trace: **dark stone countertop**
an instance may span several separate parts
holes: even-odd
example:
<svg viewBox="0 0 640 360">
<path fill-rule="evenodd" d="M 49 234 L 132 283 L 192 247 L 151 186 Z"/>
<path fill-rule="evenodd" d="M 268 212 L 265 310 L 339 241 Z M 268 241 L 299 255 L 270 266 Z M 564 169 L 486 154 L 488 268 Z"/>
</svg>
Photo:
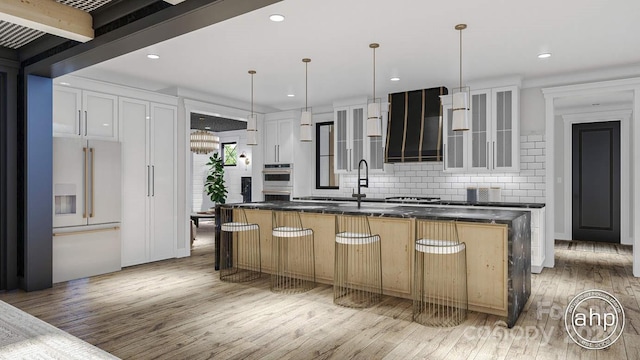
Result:
<svg viewBox="0 0 640 360">
<path fill-rule="evenodd" d="M 360 215 L 399 218 L 414 218 L 435 220 L 440 219 L 487 223 L 498 223 L 509 224 L 527 212 L 511 210 L 454 208 L 443 206 L 403 206 L 402 204 L 384 203 L 364 202 L 359 210 L 356 202 L 343 203 L 314 201 L 273 201 L 271 202 L 263 202 L 228 204 L 222 205 L 228 207 L 241 207 L 249 209 L 277 210 L 330 214 Z"/>
<path fill-rule="evenodd" d="M 525 203 L 503 202 L 475 202 L 446 200 L 423 200 L 425 201 L 415 200 L 387 199 L 381 198 L 363 198 L 360 200 L 364 203 L 369 203 L 373 202 L 380 203 L 415 204 L 420 205 L 442 205 L 467 206 L 490 207 L 519 208 L 541 208 L 545 207 L 545 203 Z M 349 202 L 356 202 L 356 198 L 352 197 L 333 197 L 311 196 L 299 197 L 293 198 L 293 200 L 314 201 L 326 201 Z"/>
</svg>

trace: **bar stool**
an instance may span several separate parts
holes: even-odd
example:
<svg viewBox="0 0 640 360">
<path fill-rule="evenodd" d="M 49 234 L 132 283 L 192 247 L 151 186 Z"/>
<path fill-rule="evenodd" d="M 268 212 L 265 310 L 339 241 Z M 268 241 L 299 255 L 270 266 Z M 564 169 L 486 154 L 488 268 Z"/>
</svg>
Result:
<svg viewBox="0 0 640 360">
<path fill-rule="evenodd" d="M 413 320 L 424 325 L 445 327 L 458 325 L 466 319 L 468 307 L 466 257 L 466 245 L 458 240 L 457 230 L 455 221 L 442 221 L 416 220 L 416 231 L 414 271 L 413 314 Z"/>
<path fill-rule="evenodd" d="M 271 276 L 271 291 L 279 293 L 298 293 L 310 290 L 316 286 L 314 239 L 313 229 L 303 228 L 299 213 L 292 211 L 272 211 L 272 228 L 273 249 L 272 253 L 273 261 L 273 272 Z"/>
<path fill-rule="evenodd" d="M 241 282 L 253 280 L 259 278 L 261 273 L 260 234 L 259 225 L 248 222 L 244 209 L 240 208 L 220 208 L 220 220 L 221 224 L 220 229 L 220 262 L 219 266 L 220 276 L 220 280 L 230 282 Z"/>
<path fill-rule="evenodd" d="M 335 257 L 334 268 L 334 304 L 342 306 L 356 308 L 364 308 L 372 306 L 381 301 L 382 296 L 381 240 L 379 235 L 372 235 L 367 217 L 363 215 L 358 216 L 344 215 L 337 215 L 336 221 Z"/>
</svg>

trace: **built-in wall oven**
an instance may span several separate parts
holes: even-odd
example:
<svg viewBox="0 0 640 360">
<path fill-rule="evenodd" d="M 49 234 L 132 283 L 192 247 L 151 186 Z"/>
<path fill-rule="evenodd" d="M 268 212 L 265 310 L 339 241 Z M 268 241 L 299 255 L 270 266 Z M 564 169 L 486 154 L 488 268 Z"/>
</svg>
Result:
<svg viewBox="0 0 640 360">
<path fill-rule="evenodd" d="M 293 168 L 292 164 L 265 164 L 263 170 L 263 193 L 265 201 L 290 201 L 291 199 L 293 187 Z"/>
</svg>

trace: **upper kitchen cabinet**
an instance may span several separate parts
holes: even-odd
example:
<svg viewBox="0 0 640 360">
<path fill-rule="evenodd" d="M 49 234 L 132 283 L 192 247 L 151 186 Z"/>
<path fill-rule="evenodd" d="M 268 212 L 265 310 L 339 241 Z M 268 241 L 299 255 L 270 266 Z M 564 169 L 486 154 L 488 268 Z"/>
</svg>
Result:
<svg viewBox="0 0 640 360">
<path fill-rule="evenodd" d="M 334 131 L 334 144 L 335 148 L 334 167 L 335 173 L 357 173 L 359 161 L 364 158 L 367 161 L 370 172 L 388 172 L 393 169 L 389 164 L 385 166 L 384 157 L 386 145 L 387 122 L 388 112 L 384 110 L 389 106 L 384 102 L 381 107 L 383 110 L 381 113 L 382 132 L 383 136 L 377 137 L 367 137 L 366 121 L 367 117 L 367 104 L 334 107 L 334 122 L 336 131 Z"/>
<path fill-rule="evenodd" d="M 357 172 L 358 162 L 365 157 L 365 137 L 366 131 L 365 127 L 366 111 L 366 104 L 362 105 L 346 106 L 334 108 L 335 137 L 334 141 L 335 147 L 334 168 L 336 173 L 344 173 Z"/>
<path fill-rule="evenodd" d="M 293 143 L 294 139 L 293 128 L 293 119 L 274 119 L 272 120 L 265 120 L 265 164 L 288 163 L 293 163 Z"/>
<path fill-rule="evenodd" d="M 452 131 L 451 126 L 452 113 L 450 96 L 443 97 L 444 133 L 445 158 L 444 165 L 444 170 L 450 172 L 508 172 L 519 171 L 519 90 L 517 85 L 497 88 L 472 91 L 470 104 L 471 118 L 470 129 L 466 131 Z"/>
<path fill-rule="evenodd" d="M 67 137 L 83 137 L 87 139 L 118 141 L 118 116 L 117 112 L 118 100 L 117 96 L 96 92 L 65 87 L 58 87 L 54 87 L 53 104 L 53 128 L 54 136 Z"/>
</svg>

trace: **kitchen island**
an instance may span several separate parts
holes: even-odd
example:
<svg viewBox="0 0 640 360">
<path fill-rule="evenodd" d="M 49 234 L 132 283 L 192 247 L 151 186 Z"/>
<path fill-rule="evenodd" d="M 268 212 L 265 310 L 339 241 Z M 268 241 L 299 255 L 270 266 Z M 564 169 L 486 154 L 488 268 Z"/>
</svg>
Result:
<svg viewBox="0 0 640 360">
<path fill-rule="evenodd" d="M 316 275 L 318 282 L 332 284 L 335 242 L 335 215 L 368 215 L 372 233 L 381 235 L 383 279 L 383 294 L 411 299 L 412 291 L 415 233 L 415 219 L 442 220 L 454 220 L 458 222 L 457 228 L 460 241 L 465 242 L 467 249 L 467 274 L 469 309 L 505 317 L 508 326 L 512 327 L 529 297 L 531 290 L 531 246 L 530 242 L 531 232 L 528 212 L 503 210 L 413 206 L 402 204 L 365 202 L 360 209 L 355 202 L 338 203 L 334 202 L 264 202 L 220 205 L 225 207 L 244 208 L 249 222 L 258 224 L 260 228 L 262 270 L 266 273 L 272 273 L 271 256 L 272 239 L 271 232 L 271 210 L 294 211 L 299 212 L 303 225 L 315 231 L 315 251 Z"/>
</svg>

